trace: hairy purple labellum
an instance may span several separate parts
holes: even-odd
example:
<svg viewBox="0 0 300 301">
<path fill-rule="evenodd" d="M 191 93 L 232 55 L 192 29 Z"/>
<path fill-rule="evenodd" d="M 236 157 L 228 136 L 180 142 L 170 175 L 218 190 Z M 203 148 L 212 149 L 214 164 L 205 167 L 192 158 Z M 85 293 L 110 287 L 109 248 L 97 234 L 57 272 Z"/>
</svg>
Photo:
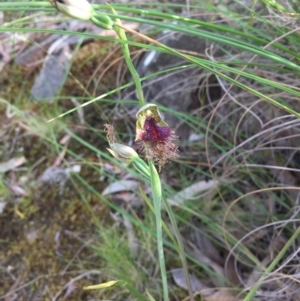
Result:
<svg viewBox="0 0 300 301">
<path fill-rule="evenodd" d="M 143 128 L 137 135 L 138 139 L 137 141 L 138 149 L 146 155 L 146 158 L 152 158 L 159 166 L 159 170 L 169 159 L 178 157 L 178 148 L 172 141 L 177 139 L 172 129 L 168 126 L 160 126 L 155 118 L 151 115 L 146 117 Z"/>
<path fill-rule="evenodd" d="M 168 127 L 165 127 L 159 126 L 153 117 L 147 117 L 145 121 L 144 127 L 144 131 L 141 135 L 140 139 L 144 142 L 152 144 L 159 143 L 163 143 L 163 144 L 168 141 L 172 134 L 172 130 Z"/>
</svg>

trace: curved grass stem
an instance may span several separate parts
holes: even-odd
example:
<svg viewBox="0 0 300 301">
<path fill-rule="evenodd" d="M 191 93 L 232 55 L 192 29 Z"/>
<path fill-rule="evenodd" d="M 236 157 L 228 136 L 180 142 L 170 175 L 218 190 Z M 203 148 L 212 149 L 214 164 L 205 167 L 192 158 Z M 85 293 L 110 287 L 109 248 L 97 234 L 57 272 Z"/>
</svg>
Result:
<svg viewBox="0 0 300 301">
<path fill-rule="evenodd" d="M 299 237 L 300 233 L 300 226 L 294 233 L 281 250 L 278 254 L 270 264 L 265 270 L 257 282 L 250 290 L 246 296 L 243 300 L 244 301 L 252 301 L 255 294 L 265 279 L 270 276 L 271 273 L 274 269 L 278 263 L 284 256 L 288 250 L 298 237 Z"/>
</svg>

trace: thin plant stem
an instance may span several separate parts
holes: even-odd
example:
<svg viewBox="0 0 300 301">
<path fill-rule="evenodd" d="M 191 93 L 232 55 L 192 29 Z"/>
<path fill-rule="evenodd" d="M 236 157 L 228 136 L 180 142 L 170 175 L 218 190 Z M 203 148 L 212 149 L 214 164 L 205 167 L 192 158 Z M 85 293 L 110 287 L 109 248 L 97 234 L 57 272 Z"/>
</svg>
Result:
<svg viewBox="0 0 300 301">
<path fill-rule="evenodd" d="M 162 219 L 162 225 L 163 229 L 171 240 L 174 246 L 178 249 L 177 245 L 177 241 L 176 241 L 174 236 L 164 221 Z M 139 188 L 140 194 L 141 192 L 142 197 L 154 215 L 155 215 L 155 211 L 154 207 L 152 203 L 148 198 L 145 193 L 141 186 Z"/>
<path fill-rule="evenodd" d="M 149 164 L 151 179 L 151 187 L 153 199 L 155 214 L 156 222 L 157 242 L 158 254 L 162 280 L 164 301 L 169 301 L 168 287 L 165 261 L 164 254 L 163 244 L 162 229 L 161 207 L 162 201 L 162 195 L 161 182 L 157 171 L 154 165 L 153 160 L 149 159 Z"/>
<path fill-rule="evenodd" d="M 161 182 L 157 170 L 154 165 L 153 160 L 149 160 L 148 164 L 149 164 L 151 183 L 156 223 L 157 244 L 159 261 L 163 288 L 163 301 L 169 301 L 169 297 L 168 286 L 163 244 L 162 229 L 161 207 L 162 201 L 162 193 Z M 140 78 L 132 62 L 128 45 L 125 31 L 122 27 L 121 21 L 117 18 L 115 21 L 114 29 L 118 35 L 121 40 L 126 43 L 121 43 L 122 51 L 128 68 L 134 80 L 141 108 L 145 103 L 143 91 Z M 117 14 L 112 7 L 111 8 L 114 14 Z"/>
<path fill-rule="evenodd" d="M 121 46 L 124 56 L 127 66 L 132 76 L 135 83 L 136 88 L 140 105 L 141 106 L 145 105 L 144 95 L 143 92 L 140 78 L 131 60 L 129 48 L 127 43 L 123 43 L 125 44 L 121 44 Z M 124 30 L 119 27 L 116 26 L 115 29 L 120 38 L 124 41 L 128 41 Z"/>
<path fill-rule="evenodd" d="M 124 43 L 121 43 L 121 47 L 124 57 L 126 63 L 135 83 L 136 88 L 140 105 L 141 107 L 145 105 L 145 101 L 140 77 L 135 68 L 133 64 L 131 59 L 129 47 L 127 41 L 127 37 L 125 31 L 122 27 L 121 19 L 117 18 L 116 18 L 115 22 L 114 27 L 115 32 L 117 33 L 119 37 Z M 112 10 L 114 14 L 116 14 L 115 10 L 111 7 Z"/>
</svg>

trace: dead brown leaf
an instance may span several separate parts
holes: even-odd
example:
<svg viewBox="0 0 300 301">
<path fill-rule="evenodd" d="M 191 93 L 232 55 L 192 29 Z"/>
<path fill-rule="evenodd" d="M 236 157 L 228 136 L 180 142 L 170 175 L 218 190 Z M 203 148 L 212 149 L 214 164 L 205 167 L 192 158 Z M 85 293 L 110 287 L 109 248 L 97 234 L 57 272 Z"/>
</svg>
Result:
<svg viewBox="0 0 300 301">
<path fill-rule="evenodd" d="M 177 286 L 178 286 L 186 290 L 188 290 L 188 286 L 186 282 L 185 276 L 183 268 L 178 268 L 176 269 L 172 269 L 171 272 L 173 279 Z M 193 274 L 189 274 L 189 278 L 191 285 L 193 294 L 194 293 L 205 289 L 207 292 L 207 294 L 209 289 L 211 295 L 212 292 L 211 289 L 205 284 L 201 281 Z"/>
<path fill-rule="evenodd" d="M 198 230 L 197 231 L 192 228 L 191 231 L 191 239 L 194 243 L 195 245 L 202 253 L 213 261 L 221 265 L 224 261 L 219 252 L 212 241 L 207 237 L 209 236 L 202 234 L 206 232 L 204 226 L 199 223 L 196 222 L 198 221 L 191 221 Z"/>
<path fill-rule="evenodd" d="M 213 282 L 216 287 L 225 286 L 225 282 L 221 279 L 225 277 L 223 267 L 218 264 L 218 263 L 212 260 L 201 252 L 196 246 L 189 242 L 184 242 L 188 254 L 195 258 L 195 259 L 203 264 L 211 267 L 216 273 L 217 274 L 221 276 L 221 277 L 216 276 L 212 276 L 210 280 Z"/>
<path fill-rule="evenodd" d="M 208 180 L 210 181 L 200 181 L 193 184 L 187 187 L 176 194 L 170 199 L 166 200 L 171 204 L 169 205 L 174 205 L 183 204 L 185 201 L 195 199 L 199 199 L 199 194 L 203 194 L 205 192 L 213 190 L 216 190 L 217 184 L 218 186 L 218 181 L 212 180 Z"/>
<path fill-rule="evenodd" d="M 240 277 L 239 279 L 237 268 L 235 264 L 235 258 L 232 256 L 230 256 L 226 262 L 225 266 L 224 267 L 224 271 L 225 277 L 229 280 L 231 284 L 238 285 L 240 284 Z"/>
<path fill-rule="evenodd" d="M 232 290 L 231 290 L 227 288 L 219 288 L 219 290 L 215 293 L 212 295 L 204 297 L 204 300 L 207 301 L 238 301 L 242 300 L 241 298 L 237 297 L 233 294 Z"/>
<path fill-rule="evenodd" d="M 26 160 L 24 156 L 16 158 L 13 158 L 5 162 L 1 163 L 0 164 L 0 173 L 4 173 L 8 171 L 12 170 L 18 167 L 26 162 Z"/>
</svg>

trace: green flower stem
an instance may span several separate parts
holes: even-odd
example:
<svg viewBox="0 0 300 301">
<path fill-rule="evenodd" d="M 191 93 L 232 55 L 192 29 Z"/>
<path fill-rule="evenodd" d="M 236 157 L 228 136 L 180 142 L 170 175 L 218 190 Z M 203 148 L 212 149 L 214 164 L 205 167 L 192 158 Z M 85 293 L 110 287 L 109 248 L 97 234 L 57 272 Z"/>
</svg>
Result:
<svg viewBox="0 0 300 301">
<path fill-rule="evenodd" d="M 154 165 L 153 160 L 148 160 L 149 169 L 144 166 L 141 162 L 134 162 L 136 168 L 141 171 L 145 175 L 147 175 L 147 171 L 150 170 L 150 175 L 152 192 L 154 207 L 156 222 L 157 245 L 158 251 L 159 262 L 161 273 L 162 282 L 163 288 L 163 301 L 169 301 L 168 284 L 167 279 L 166 266 L 165 262 L 164 253 L 162 231 L 161 204 L 162 206 L 162 191 L 160 179 L 157 171 Z M 117 18 L 113 27 L 119 37 L 124 43 L 121 43 L 121 46 L 126 63 L 131 74 L 134 80 L 141 108 L 145 105 L 145 102 L 140 78 L 132 62 L 128 45 L 125 31 L 122 26 L 120 19 Z M 111 6 L 112 11 L 116 16 L 116 13 Z"/>
<path fill-rule="evenodd" d="M 127 66 L 134 80 L 136 87 L 138 95 L 138 98 L 141 106 L 145 105 L 145 102 L 142 87 L 140 78 L 131 60 L 129 48 L 127 43 L 123 43 L 125 44 L 121 44 L 121 46 L 124 56 Z M 116 32 L 119 36 L 122 41 L 127 42 L 127 38 L 124 29 L 118 26 L 120 21 L 117 18 L 117 22 L 114 27 L 114 28 Z"/>
<path fill-rule="evenodd" d="M 163 220 L 162 221 L 162 225 L 163 229 L 171 240 L 174 246 L 178 249 L 177 242 L 174 236 L 169 228 Z M 139 188 L 139 192 L 141 193 L 142 197 L 146 203 L 153 214 L 155 215 L 155 210 L 153 205 L 149 198 L 146 195 L 144 191 L 140 185 Z"/>
<path fill-rule="evenodd" d="M 162 229 L 161 207 L 162 201 L 162 195 L 161 182 L 157 171 L 154 165 L 153 160 L 149 160 L 149 164 L 151 179 L 151 186 L 154 206 L 156 221 L 157 243 L 159 261 L 161 273 L 163 287 L 163 291 L 164 301 L 169 301 L 168 288 L 167 278 L 166 273 L 166 268 L 164 256 Z"/>
<path fill-rule="evenodd" d="M 122 24 L 119 18 L 116 18 L 115 23 L 113 27 L 115 31 L 118 34 L 119 38 L 125 43 L 121 43 L 121 48 L 128 68 L 134 80 L 140 104 L 140 106 L 144 106 L 145 105 L 145 101 L 143 92 L 140 78 L 132 62 L 128 45 L 128 42 L 125 31 L 122 26 Z M 113 8 L 112 6 L 111 9 L 116 16 L 117 14 Z"/>
</svg>

